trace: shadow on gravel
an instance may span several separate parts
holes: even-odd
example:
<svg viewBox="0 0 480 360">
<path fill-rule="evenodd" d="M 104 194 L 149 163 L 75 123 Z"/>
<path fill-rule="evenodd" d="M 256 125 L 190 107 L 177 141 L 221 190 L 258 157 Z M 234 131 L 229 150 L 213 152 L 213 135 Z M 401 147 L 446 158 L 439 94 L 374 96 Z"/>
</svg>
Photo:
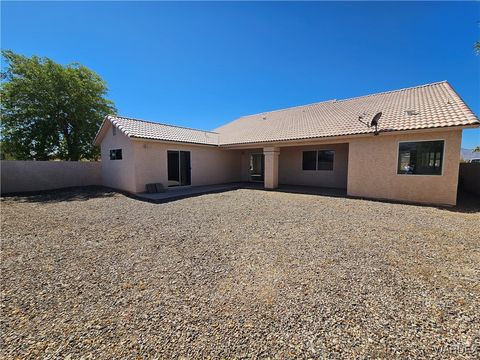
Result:
<svg viewBox="0 0 480 360">
<path fill-rule="evenodd" d="M 145 202 L 157 204 L 162 204 L 184 199 L 189 198 L 197 197 L 210 194 L 215 194 L 233 191 L 235 190 L 244 189 L 268 192 L 281 192 L 286 193 L 336 197 L 346 197 L 346 189 L 327 188 L 303 186 L 285 185 L 279 185 L 279 188 L 272 190 L 265 189 L 262 183 L 233 183 L 226 187 L 217 187 L 213 186 L 209 189 L 201 190 L 197 192 L 192 192 L 189 188 L 182 190 L 176 190 L 169 193 L 162 193 L 157 196 L 154 194 L 135 194 L 123 193 L 124 195 L 133 199 Z"/>
<path fill-rule="evenodd" d="M 260 184 L 250 183 L 240 183 L 230 188 L 225 188 L 192 194 L 179 192 L 171 197 L 164 199 L 151 199 L 143 198 L 137 195 L 100 186 L 73 187 L 61 189 L 36 192 L 3 194 L 1 195 L 2 199 L 11 198 L 21 202 L 42 203 L 49 203 L 79 201 L 84 201 L 97 198 L 108 198 L 117 194 L 121 194 L 129 198 L 144 202 L 160 204 L 208 194 L 221 193 L 239 189 L 246 189 L 264 191 L 271 191 L 273 190 L 265 190 Z M 398 204 L 406 204 L 425 207 L 432 207 L 447 211 L 462 213 L 480 213 L 480 196 L 462 191 L 459 191 L 457 199 L 457 205 L 453 207 L 428 205 L 376 199 L 371 199 L 359 198 L 347 196 L 345 189 L 336 189 L 280 185 L 280 187 L 272 191 L 296 194 L 304 194 L 309 195 L 358 199 L 378 202 Z"/>
<path fill-rule="evenodd" d="M 459 190 L 457 198 L 457 205 L 454 207 L 443 207 L 440 209 L 454 212 L 469 213 L 480 213 L 480 196 L 475 194 Z"/>
<path fill-rule="evenodd" d="M 113 196 L 118 192 L 110 188 L 98 186 L 86 186 L 84 187 L 73 187 L 55 190 L 51 190 L 35 192 L 2 194 L 2 198 L 11 198 L 21 202 L 44 203 L 49 203 L 77 201 L 84 201 L 96 198 L 105 198 Z"/>
<path fill-rule="evenodd" d="M 318 187 L 306 186 L 284 185 L 279 185 L 279 188 L 274 191 L 296 194 L 313 195 L 332 197 L 343 197 L 343 198 L 347 197 L 347 189 L 339 188 L 332 188 Z"/>
</svg>

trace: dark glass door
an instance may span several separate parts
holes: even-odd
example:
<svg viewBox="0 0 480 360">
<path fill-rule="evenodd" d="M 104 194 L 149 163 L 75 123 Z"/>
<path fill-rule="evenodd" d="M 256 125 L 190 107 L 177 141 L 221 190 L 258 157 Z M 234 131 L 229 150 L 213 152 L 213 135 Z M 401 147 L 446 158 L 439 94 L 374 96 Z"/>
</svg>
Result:
<svg viewBox="0 0 480 360">
<path fill-rule="evenodd" d="M 181 186 L 191 185 L 191 169 L 190 152 L 186 151 L 180 151 L 180 166 L 179 164 L 180 172 L 180 182 Z"/>
<path fill-rule="evenodd" d="M 250 161 L 250 177 L 251 181 L 264 181 L 264 155 L 262 154 L 251 154 Z"/>
<path fill-rule="evenodd" d="M 190 152 L 186 151 L 167 151 L 168 163 L 168 187 L 179 186 L 184 186 L 191 185 L 191 169 Z"/>
</svg>

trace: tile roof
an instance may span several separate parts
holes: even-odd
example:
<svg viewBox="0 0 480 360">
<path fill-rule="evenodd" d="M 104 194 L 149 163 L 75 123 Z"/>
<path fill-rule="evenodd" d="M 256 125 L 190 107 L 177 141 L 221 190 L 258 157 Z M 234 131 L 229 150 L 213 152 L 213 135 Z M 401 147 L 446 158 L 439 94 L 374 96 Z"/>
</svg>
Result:
<svg viewBox="0 0 480 360">
<path fill-rule="evenodd" d="M 372 133 L 373 129 L 360 122 L 358 117 L 363 114 L 363 120 L 369 122 L 377 112 L 382 112 L 379 124 L 379 132 L 437 128 L 457 126 L 480 125 L 480 121 L 458 95 L 448 82 L 444 81 L 425 85 L 341 100 L 333 100 L 251 115 L 242 117 L 218 128 L 212 132 L 111 115 L 106 117 L 104 123 L 109 121 L 129 137 L 147 139 L 209 145 L 229 145 L 307 139 Z M 98 145 L 104 135 L 104 128 L 103 124 L 94 142 Z"/>
<path fill-rule="evenodd" d="M 382 112 L 379 124 L 379 131 L 392 131 L 422 129 L 471 125 L 480 125 L 479 120 L 453 89 L 447 81 L 342 100 L 333 100 L 242 117 L 215 130 L 220 134 L 220 145 L 226 145 L 250 143 L 328 137 L 368 133 L 374 130 L 358 121 L 359 115 L 364 114 L 364 121 L 370 121 L 376 113 Z M 407 110 L 413 110 L 416 115 L 408 115 Z"/>
<path fill-rule="evenodd" d="M 214 132 L 194 129 L 172 125 L 168 125 L 154 122 L 118 116 L 109 115 L 105 119 L 109 121 L 126 135 L 132 138 L 137 138 L 178 142 L 208 145 L 219 145 L 219 138 L 218 134 Z"/>
</svg>

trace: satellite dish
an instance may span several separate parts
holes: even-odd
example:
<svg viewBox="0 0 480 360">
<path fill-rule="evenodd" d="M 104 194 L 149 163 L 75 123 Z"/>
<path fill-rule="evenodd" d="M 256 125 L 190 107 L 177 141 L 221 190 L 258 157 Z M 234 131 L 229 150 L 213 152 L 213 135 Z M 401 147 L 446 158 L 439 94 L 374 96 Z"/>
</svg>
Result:
<svg viewBox="0 0 480 360">
<path fill-rule="evenodd" d="M 363 119 L 367 114 L 365 113 L 361 113 L 363 114 L 359 115 L 358 120 L 359 121 L 367 126 L 368 128 L 375 127 L 374 135 L 378 135 L 379 133 L 378 128 L 378 124 L 379 120 L 382 115 L 382 112 L 378 112 L 373 118 L 370 123 L 365 122 Z"/>
<path fill-rule="evenodd" d="M 382 116 L 382 112 L 378 112 L 373 118 L 370 124 L 370 127 L 375 127 L 374 135 L 378 135 L 379 134 L 378 129 L 378 122 L 381 116 Z"/>
<path fill-rule="evenodd" d="M 373 118 L 370 125 L 372 128 L 373 126 L 377 127 L 378 123 L 379 120 L 382 115 L 382 112 L 378 112 Z"/>
</svg>

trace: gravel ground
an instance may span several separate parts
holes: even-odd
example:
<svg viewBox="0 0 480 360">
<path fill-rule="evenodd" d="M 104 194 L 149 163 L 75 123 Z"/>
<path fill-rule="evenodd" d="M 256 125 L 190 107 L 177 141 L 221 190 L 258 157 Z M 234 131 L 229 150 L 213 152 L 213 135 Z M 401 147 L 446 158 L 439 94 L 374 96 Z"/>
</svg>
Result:
<svg viewBox="0 0 480 360">
<path fill-rule="evenodd" d="M 1 264 L 1 358 L 50 358 L 273 358 L 480 358 L 480 212 L 463 213 L 437 208 L 245 189 L 191 198 L 163 204 L 151 204 L 99 189 L 85 189 L 31 197 L 2 198 L 1 216 L 2 259 Z"/>
</svg>

